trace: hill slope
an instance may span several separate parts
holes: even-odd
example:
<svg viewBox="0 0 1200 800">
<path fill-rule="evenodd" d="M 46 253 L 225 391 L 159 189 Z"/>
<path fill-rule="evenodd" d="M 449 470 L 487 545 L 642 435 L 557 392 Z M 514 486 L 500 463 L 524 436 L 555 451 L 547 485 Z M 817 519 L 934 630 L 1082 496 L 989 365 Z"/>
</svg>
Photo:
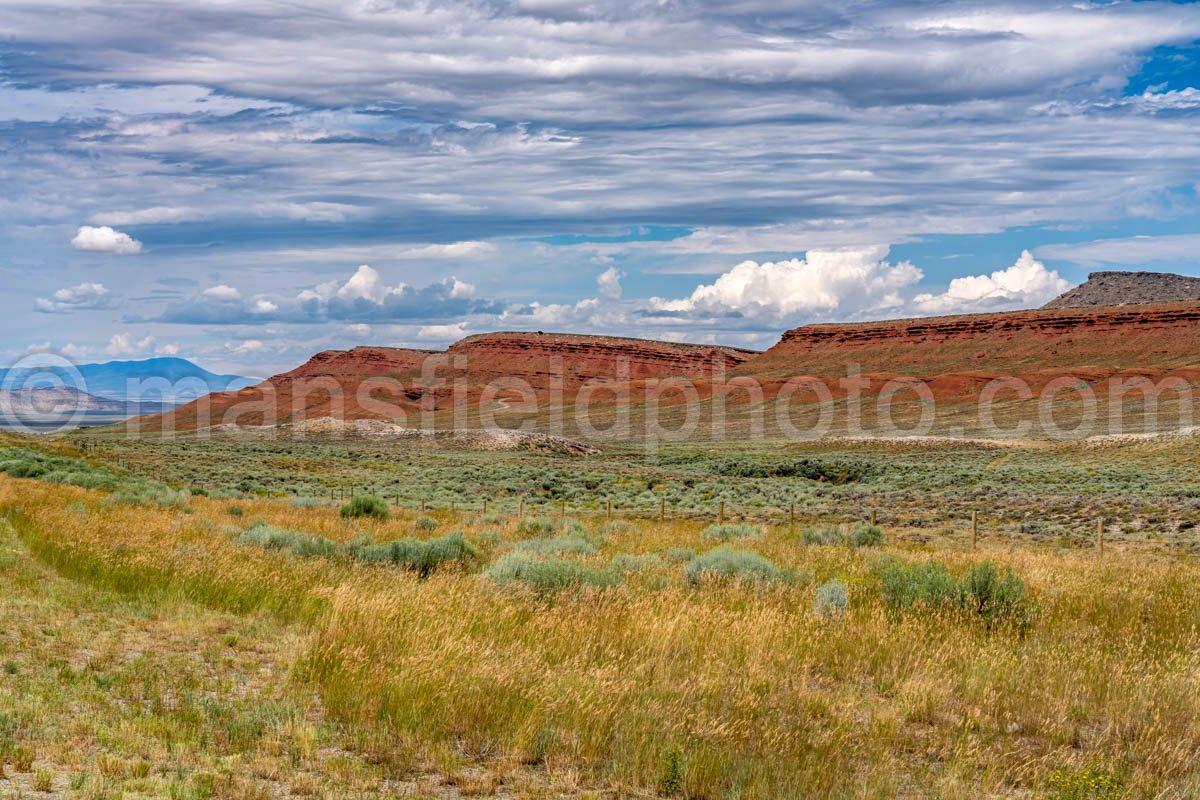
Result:
<svg viewBox="0 0 1200 800">
<path fill-rule="evenodd" d="M 1112 307 L 1136 304 L 1144 304 L 1200 300 L 1200 279 L 1167 273 L 1120 271 L 1093 272 L 1086 282 L 1057 297 L 1042 308 L 1055 309 L 1090 307 Z"/>
<path fill-rule="evenodd" d="M 298 368 L 236 392 L 215 393 L 165 415 L 138 420 L 140 430 L 186 430 L 221 424 L 268 425 L 330 417 L 337 419 L 403 421 L 413 424 L 425 414 L 447 414 L 476 403 L 503 412 L 518 402 L 560 403 L 571 398 L 590 380 L 619 385 L 659 378 L 707 379 L 716 371 L 729 370 L 757 355 L 754 351 L 715 346 L 569 334 L 501 332 L 467 337 L 443 352 L 377 347 L 358 347 L 348 351 L 323 351 Z"/>
</svg>

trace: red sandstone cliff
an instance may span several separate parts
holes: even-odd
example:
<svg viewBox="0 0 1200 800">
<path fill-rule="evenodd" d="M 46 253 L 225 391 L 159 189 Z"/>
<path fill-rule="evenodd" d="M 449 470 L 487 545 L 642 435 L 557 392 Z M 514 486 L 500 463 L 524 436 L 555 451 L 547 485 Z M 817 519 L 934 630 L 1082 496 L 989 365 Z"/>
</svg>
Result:
<svg viewBox="0 0 1200 800">
<path fill-rule="evenodd" d="M 1084 368 L 1107 370 L 1147 369 L 1163 370 L 1200 364 L 1200 303 L 1184 303 L 1115 308 L 1044 310 L 847 324 L 810 325 L 788 331 L 774 347 L 734 371 L 740 375 L 773 376 L 842 374 L 853 365 L 865 372 L 884 372 L 930 377 L 956 372 L 981 370 L 993 373 L 1015 373 Z"/>
</svg>

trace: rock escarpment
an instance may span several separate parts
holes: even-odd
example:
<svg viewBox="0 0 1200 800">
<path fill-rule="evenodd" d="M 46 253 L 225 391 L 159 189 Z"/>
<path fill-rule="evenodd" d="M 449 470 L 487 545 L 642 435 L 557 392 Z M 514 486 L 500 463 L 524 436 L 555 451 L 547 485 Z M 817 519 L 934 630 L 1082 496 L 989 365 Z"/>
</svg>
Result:
<svg viewBox="0 0 1200 800">
<path fill-rule="evenodd" d="M 1105 307 L 1185 301 L 1200 301 L 1200 279 L 1173 274 L 1138 271 L 1107 271 L 1091 273 L 1086 282 L 1059 296 L 1043 307 L 1047 309 L 1090 307 Z"/>
</svg>

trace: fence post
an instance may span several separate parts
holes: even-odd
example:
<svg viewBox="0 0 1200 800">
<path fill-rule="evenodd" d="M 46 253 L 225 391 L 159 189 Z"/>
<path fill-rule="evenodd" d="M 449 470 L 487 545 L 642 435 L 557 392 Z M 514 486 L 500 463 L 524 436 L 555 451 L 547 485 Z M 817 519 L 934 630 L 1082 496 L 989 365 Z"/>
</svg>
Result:
<svg viewBox="0 0 1200 800">
<path fill-rule="evenodd" d="M 660 522 L 665 522 L 666 515 L 665 496 L 660 497 Z"/>
<path fill-rule="evenodd" d="M 1102 517 L 1097 520 L 1097 540 L 1099 552 L 1103 555 L 1104 549 L 1104 522 Z"/>
<path fill-rule="evenodd" d="M 612 503 L 611 499 L 608 499 L 606 505 L 606 519 L 611 521 L 612 517 Z"/>
<path fill-rule="evenodd" d="M 872 508 L 870 518 L 870 523 L 873 527 L 877 525 L 877 510 Z"/>
<path fill-rule="evenodd" d="M 488 507 L 488 502 L 486 498 L 484 498 L 482 502 L 482 513 L 486 515 Z"/>
<path fill-rule="evenodd" d="M 794 501 L 790 503 L 789 512 L 789 527 L 794 528 L 795 524 L 795 503 Z"/>
<path fill-rule="evenodd" d="M 423 515 L 426 511 L 426 502 L 423 498 L 420 502 L 420 510 Z"/>
<path fill-rule="evenodd" d="M 525 501 L 523 495 L 519 499 L 518 517 L 523 517 L 524 513 L 524 507 Z"/>
<path fill-rule="evenodd" d="M 972 549 L 976 549 L 978 528 L 977 519 L 977 511 L 972 510 L 971 515 L 971 525 L 972 545 Z"/>
<path fill-rule="evenodd" d="M 452 500 L 450 504 L 450 510 L 451 514 L 457 513 L 456 512 L 456 501 Z"/>
<path fill-rule="evenodd" d="M 565 520 L 566 512 L 566 503 L 565 499 L 560 501 L 560 518 Z"/>
</svg>

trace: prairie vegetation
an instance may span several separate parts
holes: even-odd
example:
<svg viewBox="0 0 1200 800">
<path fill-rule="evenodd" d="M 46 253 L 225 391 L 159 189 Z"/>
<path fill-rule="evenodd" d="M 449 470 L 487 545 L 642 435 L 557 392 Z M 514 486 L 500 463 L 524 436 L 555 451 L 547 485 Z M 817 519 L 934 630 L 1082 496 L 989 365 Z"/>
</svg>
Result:
<svg viewBox="0 0 1200 800">
<path fill-rule="evenodd" d="M 977 549 L 923 514 L 919 524 L 869 526 L 843 524 L 861 498 L 829 516 L 807 506 L 794 526 L 779 518 L 730 523 L 714 532 L 708 519 L 607 519 L 604 513 L 587 516 L 390 507 L 386 518 L 342 515 L 338 502 L 307 505 L 250 493 L 205 498 L 204 487 L 173 504 L 122 493 L 123 482 L 145 480 L 96 465 L 116 483 L 95 488 L 0 475 L 0 505 L 9 520 L 0 568 L 28 573 L 19 603 L 64 603 L 43 626 L 73 629 L 71 643 L 43 646 L 35 628 L 0 640 L 17 677 L 0 675 L 0 757 L 29 793 L 41 778 L 65 796 L 100 796 L 98 787 L 163 795 L 172 780 L 195 797 L 407 795 L 428 796 L 779 798 L 807 797 L 1182 798 L 1200 794 L 1200 654 L 1200 567 L 1191 558 L 1118 538 L 1103 552 L 1041 537 L 982 536 Z M 78 615 L 125 614 L 126 607 L 163 618 L 142 640 L 193 620 L 218 620 L 235 653 L 205 672 L 267 718 L 236 740 L 214 731 L 230 717 L 201 715 L 179 749 L 170 726 L 130 726 L 87 685 L 99 686 Z M 202 683 L 152 663 L 158 697 L 206 697 Z M 809 498 L 863 490 L 817 480 L 793 489 Z M 38 713 L 27 683 L 34 674 L 61 713 Z M 200 653 L 226 652 L 201 636 Z M 1171 539 L 1194 535 L 1172 521 Z M 72 726 L 66 706 L 87 709 Z"/>
</svg>

